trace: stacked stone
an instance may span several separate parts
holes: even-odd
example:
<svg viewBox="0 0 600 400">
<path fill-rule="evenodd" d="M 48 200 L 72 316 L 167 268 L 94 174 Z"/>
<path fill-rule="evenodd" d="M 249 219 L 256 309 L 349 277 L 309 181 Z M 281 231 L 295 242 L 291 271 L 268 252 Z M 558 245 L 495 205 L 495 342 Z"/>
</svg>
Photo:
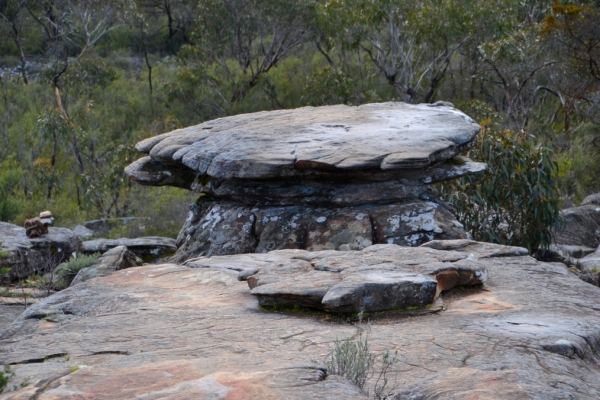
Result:
<svg viewBox="0 0 600 400">
<path fill-rule="evenodd" d="M 480 127 L 470 118 L 447 103 L 440 102 L 435 104 L 382 103 L 351 107 L 344 105 L 253 113 L 214 120 L 147 139 L 137 144 L 136 149 L 149 155 L 129 165 L 124 171 L 139 184 L 154 186 L 169 185 L 188 189 L 202 194 L 195 204 L 178 237 L 176 260 L 181 261 L 197 256 L 263 252 L 279 249 L 332 250 L 360 250 L 373 244 L 383 243 L 414 246 L 436 239 L 462 239 L 468 236 L 448 208 L 433 196 L 428 186 L 433 183 L 484 171 L 486 166 L 459 155 L 474 146 Z"/>
</svg>

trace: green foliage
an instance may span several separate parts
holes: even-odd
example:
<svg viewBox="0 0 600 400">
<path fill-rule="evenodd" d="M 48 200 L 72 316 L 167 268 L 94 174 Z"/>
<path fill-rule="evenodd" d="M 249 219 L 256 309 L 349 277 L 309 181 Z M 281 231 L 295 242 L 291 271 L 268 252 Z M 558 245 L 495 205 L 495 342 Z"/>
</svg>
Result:
<svg viewBox="0 0 600 400">
<path fill-rule="evenodd" d="M 2 393 L 6 387 L 10 379 L 15 375 L 14 371 L 15 370 L 9 366 L 11 365 L 5 365 L 3 369 L 4 370 L 0 372 L 0 393 Z"/>
<path fill-rule="evenodd" d="M 17 163 L 14 156 L 9 156 L 0 163 L 0 221 L 8 221 L 15 217 L 19 213 L 21 206 L 19 202 L 14 198 L 15 192 L 20 181 L 23 176 L 24 172 Z"/>
<path fill-rule="evenodd" d="M 331 375 L 338 375 L 347 379 L 358 387 L 369 396 L 369 390 L 365 389 L 367 382 L 371 377 L 376 376 L 373 388 L 372 398 L 380 400 L 387 399 L 398 386 L 395 379 L 391 379 L 391 368 L 398 362 L 397 351 L 393 353 L 385 351 L 380 362 L 378 363 L 376 355 L 370 351 L 370 347 L 368 341 L 368 337 L 371 328 L 368 326 L 363 338 L 364 328 L 360 325 L 357 340 L 347 339 L 343 341 L 336 339 L 334 343 L 334 348 L 327 363 L 327 372 Z"/>
<path fill-rule="evenodd" d="M 561 186 L 564 196 L 569 199 L 573 203 L 578 204 L 586 196 L 591 193 L 596 193 L 600 192 L 600 154 L 600 140 L 594 141 L 594 136 L 587 134 L 583 134 L 571 142 L 569 148 L 557 155 L 556 160 L 559 167 L 559 171 L 561 179 Z"/>
<path fill-rule="evenodd" d="M 328 373 L 331 375 L 338 375 L 347 379 L 361 389 L 363 389 L 367 381 L 373 373 L 373 367 L 376 356 L 370 350 L 368 342 L 368 333 L 363 336 L 363 330 L 360 328 L 357 340 L 353 341 L 349 339 L 342 341 L 336 339 L 329 361 L 327 363 Z"/>
<path fill-rule="evenodd" d="M 352 85 L 352 81 L 340 68 L 335 68 L 327 66 L 322 69 L 317 70 L 308 80 L 304 89 L 302 99 L 307 105 L 316 106 L 339 104 L 348 104 L 351 95 Z"/>
<path fill-rule="evenodd" d="M 489 169 L 481 176 L 469 176 L 441 186 L 441 193 L 456 209 L 458 219 L 476 240 L 525 247 L 532 253 L 548 247 L 552 238 L 552 231 L 559 226 L 558 166 L 552 159 L 552 151 L 524 135 L 491 127 L 491 120 L 482 121 L 483 128 L 477 145 L 471 152 L 471 157 L 475 160 L 487 163 Z"/>
<path fill-rule="evenodd" d="M 80 255 L 77 257 L 69 259 L 68 261 L 59 265 L 54 272 L 57 280 L 53 283 L 56 290 L 62 290 L 68 287 L 79 271 L 92 265 L 100 257 L 101 253 L 95 253 L 90 255 Z"/>
</svg>

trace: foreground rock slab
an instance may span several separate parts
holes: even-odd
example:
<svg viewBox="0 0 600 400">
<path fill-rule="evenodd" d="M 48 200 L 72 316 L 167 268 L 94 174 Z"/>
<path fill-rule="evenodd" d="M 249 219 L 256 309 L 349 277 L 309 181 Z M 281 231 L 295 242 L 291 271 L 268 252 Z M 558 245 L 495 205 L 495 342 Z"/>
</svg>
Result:
<svg viewBox="0 0 600 400">
<path fill-rule="evenodd" d="M 236 279 L 242 268 L 234 272 L 232 267 L 246 262 L 221 258 L 221 267 L 191 269 L 180 265 L 150 265 L 118 271 L 107 277 L 93 279 L 65 290 L 29 308 L 0 337 L 0 364 L 12 363 L 16 374 L 8 386 L 19 388 L 1 395 L 7 399 L 24 399 L 35 395 L 37 399 L 84 398 L 106 399 L 129 398 L 272 399 L 355 399 L 364 397 L 347 382 L 324 374 L 323 362 L 328 356 L 336 339 L 356 338 L 358 327 L 317 316 L 263 312 L 258 306 L 258 300 L 249 293 L 247 283 Z M 558 263 L 543 263 L 519 254 L 519 249 L 465 242 L 433 243 L 442 252 L 466 251 L 486 266 L 490 277 L 481 290 L 453 290 L 444 294 L 445 312 L 401 319 L 390 315 L 371 320 L 370 349 L 380 355 L 387 350 L 398 351 L 399 362 L 390 371 L 399 384 L 395 399 L 462 399 L 473 398 L 504 399 L 591 399 L 600 398 L 600 310 L 597 305 L 598 289 L 576 278 Z M 271 254 L 247 254 L 247 260 L 266 263 L 276 258 Z M 29 386 L 18 387 L 26 379 Z M 291 257 L 298 250 L 288 250 Z"/>
<path fill-rule="evenodd" d="M 388 244 L 370 246 L 359 252 L 345 252 L 327 251 L 323 252 L 291 251 L 276 251 L 269 253 L 269 258 L 244 255 L 191 259 L 185 265 L 195 268 L 226 268 L 238 272 L 239 280 L 247 280 L 252 294 L 256 296 L 261 306 L 305 307 L 341 313 L 373 312 L 431 306 L 441 292 L 452 289 L 457 286 L 471 286 L 480 285 L 487 280 L 487 268 L 470 251 L 440 251 L 429 247 L 413 248 Z M 450 241 L 456 249 L 471 249 L 477 242 L 466 240 Z M 520 254 L 527 254 L 527 249 L 513 248 Z M 485 256 L 486 252 L 478 252 L 479 256 Z M 508 249 L 503 246 L 496 246 L 503 249 Z M 436 242 L 430 242 L 434 247 Z"/>
</svg>

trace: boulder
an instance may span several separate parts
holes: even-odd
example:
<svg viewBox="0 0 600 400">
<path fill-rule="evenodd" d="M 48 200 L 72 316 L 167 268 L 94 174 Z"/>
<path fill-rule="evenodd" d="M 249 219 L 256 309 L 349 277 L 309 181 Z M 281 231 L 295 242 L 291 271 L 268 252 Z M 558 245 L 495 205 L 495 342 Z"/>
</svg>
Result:
<svg viewBox="0 0 600 400">
<path fill-rule="evenodd" d="M 583 246 L 591 248 L 597 248 L 600 244 L 600 205 L 590 204 L 562 210 L 561 215 L 565 223 L 564 230 L 556 233 L 554 241 L 558 245 L 566 245 Z"/>
<path fill-rule="evenodd" d="M 597 194 L 588 195 L 590 196 L 585 197 L 581 204 L 581 206 L 588 205 L 600 205 L 600 193 L 595 193 Z"/>
<path fill-rule="evenodd" d="M 170 238 L 160 237 L 141 237 L 139 238 L 101 239 L 92 240 L 83 242 L 83 250 L 84 254 L 103 253 L 119 246 L 123 246 L 146 262 L 161 258 L 167 257 L 173 255 L 176 249 L 175 240 Z"/>
<path fill-rule="evenodd" d="M 291 248 L 313 250 L 327 249 L 359 250 L 376 243 L 391 243 L 414 246 L 436 239 L 462 239 L 468 236 L 448 208 L 429 191 L 428 184 L 483 172 L 486 166 L 459 155 L 475 144 L 480 127 L 467 116 L 448 103 L 410 105 L 402 103 L 369 104 L 358 107 L 338 106 L 314 107 L 239 115 L 220 119 L 150 138 L 137 144 L 136 148 L 147 155 L 127 167 L 125 171 L 132 179 L 143 185 L 183 187 L 202 194 L 191 210 L 177 240 L 178 251 L 174 259 L 177 263 L 201 255 L 223 255 Z"/>
<path fill-rule="evenodd" d="M 107 399 L 136 398 L 356 399 L 367 398 L 347 381 L 327 374 L 325 364 L 337 340 L 356 341 L 360 327 L 321 313 L 269 312 L 260 309 L 257 297 L 250 293 L 247 282 L 239 282 L 237 276 L 249 262 L 257 268 L 272 263 L 285 253 L 288 259 L 314 259 L 320 254 L 293 250 L 283 250 L 265 254 L 246 254 L 205 259 L 214 263 L 212 268 L 191 268 L 181 265 L 167 264 L 130 268 L 78 284 L 30 306 L 0 337 L 0 364 L 11 364 L 16 371 L 4 396 L 11 398 L 65 399 L 74 397 Z M 480 289 L 450 290 L 443 294 L 444 307 L 433 314 L 407 317 L 388 312 L 370 316 L 369 349 L 380 358 L 388 350 L 400 360 L 389 369 L 388 377 L 399 384 L 391 399 L 464 399 L 468 398 L 513 399 L 591 399 L 600 398 L 600 311 L 597 306 L 598 289 L 576 278 L 558 263 L 543 263 L 520 253 L 524 250 L 463 240 L 450 243 L 430 242 L 431 254 L 455 264 L 456 253 L 465 253 L 486 268 L 489 278 Z M 331 256 L 344 252 L 323 251 L 327 265 L 334 266 Z M 416 259 L 406 258 L 402 262 L 423 264 L 420 252 Z M 365 387 L 372 391 L 377 376 L 373 376 Z"/>
<path fill-rule="evenodd" d="M 124 246 L 117 246 L 107 251 L 91 266 L 80 270 L 69 286 L 73 286 L 77 284 L 93 278 L 107 276 L 118 270 L 142 265 L 142 260 Z"/>
<path fill-rule="evenodd" d="M 89 229 L 82 225 L 78 225 L 73 228 L 73 232 L 79 237 L 83 240 L 91 238 L 94 234 L 93 230 Z"/>
<path fill-rule="evenodd" d="M 24 228 L 8 223 L 0 222 L 0 251 L 8 252 L 5 256 L 0 258 L 0 268 L 10 268 L 9 278 L 13 280 L 27 277 L 32 274 L 43 274 L 51 270 L 59 264 L 71 258 L 73 254 L 80 254 L 83 250 L 82 240 L 68 228 L 49 227 L 49 233 L 33 238 L 27 238 Z"/>
</svg>

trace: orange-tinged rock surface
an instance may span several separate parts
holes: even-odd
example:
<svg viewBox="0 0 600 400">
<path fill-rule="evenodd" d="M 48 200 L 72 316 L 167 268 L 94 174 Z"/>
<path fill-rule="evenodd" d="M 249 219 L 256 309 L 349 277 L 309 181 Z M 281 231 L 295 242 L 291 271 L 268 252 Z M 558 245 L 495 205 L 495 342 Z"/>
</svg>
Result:
<svg viewBox="0 0 600 400">
<path fill-rule="evenodd" d="M 190 399 L 342 399 L 363 398 L 361 393 L 347 381 L 325 374 L 324 363 L 336 339 L 355 338 L 358 332 L 356 325 L 320 315 L 270 313 L 260 309 L 246 282 L 237 281 L 236 274 L 225 269 L 195 268 L 169 264 L 134 267 L 78 284 L 32 306 L 0 336 L 0 363 L 11 363 L 16 370 L 8 389 L 0 398 L 77 399 Z M 600 398 L 600 310 L 597 305 L 598 289 L 571 275 L 563 265 L 540 262 L 509 249 L 464 241 L 452 247 L 433 243 L 430 248 L 469 252 L 479 262 L 486 264 L 489 279 L 481 289 L 455 290 L 443 294 L 445 311 L 413 317 L 381 315 L 372 320 L 369 340 L 372 352 L 398 351 L 399 362 L 391 370 L 399 383 L 397 399 L 517 399 Z M 18 386 L 27 379 L 27 387 Z"/>
</svg>

